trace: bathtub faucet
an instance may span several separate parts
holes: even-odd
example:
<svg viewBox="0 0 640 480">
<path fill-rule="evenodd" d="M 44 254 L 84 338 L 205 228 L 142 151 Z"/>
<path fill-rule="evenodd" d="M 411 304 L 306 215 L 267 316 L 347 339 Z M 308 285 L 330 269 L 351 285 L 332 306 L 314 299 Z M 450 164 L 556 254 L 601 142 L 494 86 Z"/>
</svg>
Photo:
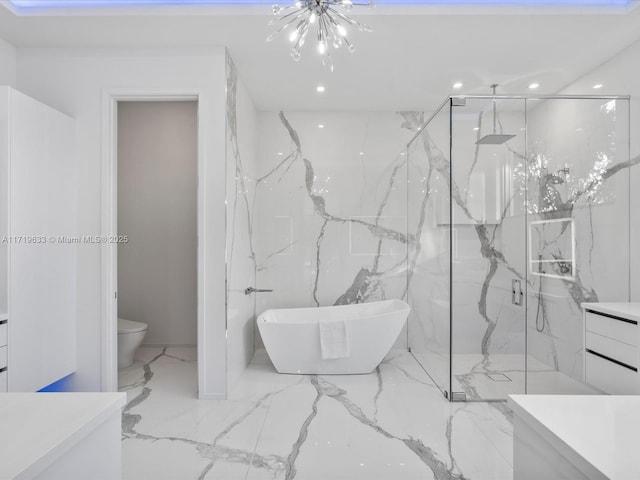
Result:
<svg viewBox="0 0 640 480">
<path fill-rule="evenodd" d="M 248 287 L 244 290 L 244 294 L 247 295 L 251 294 L 252 293 L 271 292 L 273 292 L 273 289 L 257 289 L 253 287 Z"/>
</svg>

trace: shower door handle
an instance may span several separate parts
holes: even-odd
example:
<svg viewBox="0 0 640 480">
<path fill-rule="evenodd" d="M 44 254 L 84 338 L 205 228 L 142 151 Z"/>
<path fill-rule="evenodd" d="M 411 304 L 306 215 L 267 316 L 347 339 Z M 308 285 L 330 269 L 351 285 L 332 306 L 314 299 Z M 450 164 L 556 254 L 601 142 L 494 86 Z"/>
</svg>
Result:
<svg viewBox="0 0 640 480">
<path fill-rule="evenodd" d="M 247 295 L 254 293 L 273 292 L 273 289 L 257 289 L 253 287 L 248 287 L 244 290 L 244 294 Z"/>
</svg>

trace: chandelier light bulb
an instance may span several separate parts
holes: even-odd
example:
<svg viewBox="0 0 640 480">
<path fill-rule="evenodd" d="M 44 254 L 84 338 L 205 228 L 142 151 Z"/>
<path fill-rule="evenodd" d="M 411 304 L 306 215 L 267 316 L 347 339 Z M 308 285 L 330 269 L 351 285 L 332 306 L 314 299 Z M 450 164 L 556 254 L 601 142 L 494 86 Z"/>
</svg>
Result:
<svg viewBox="0 0 640 480">
<path fill-rule="evenodd" d="M 370 27 L 351 18 L 339 9 L 343 9 L 348 12 L 354 6 L 371 6 L 375 4 L 374 0 L 299 0 L 287 6 L 272 5 L 273 14 L 279 17 L 268 24 L 276 26 L 276 30 L 267 37 L 267 41 L 272 41 L 281 31 L 292 29 L 288 36 L 290 42 L 295 44 L 290 54 L 294 61 L 300 61 L 302 47 L 310 30 L 314 29 L 317 40 L 317 49 L 321 57 L 322 63 L 333 71 L 333 64 L 328 46 L 332 45 L 337 50 L 344 44 L 351 53 L 355 52 L 355 47 L 347 37 L 349 26 L 354 27 L 361 31 L 372 32 Z"/>
</svg>

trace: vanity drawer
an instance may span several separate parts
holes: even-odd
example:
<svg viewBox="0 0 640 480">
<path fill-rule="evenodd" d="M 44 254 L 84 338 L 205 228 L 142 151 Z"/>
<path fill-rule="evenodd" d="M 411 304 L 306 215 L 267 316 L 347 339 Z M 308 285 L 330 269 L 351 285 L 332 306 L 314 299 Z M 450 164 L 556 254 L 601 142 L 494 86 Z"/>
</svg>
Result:
<svg viewBox="0 0 640 480">
<path fill-rule="evenodd" d="M 4 324 L 0 324 L 0 346 L 4 346 L 7 345 L 7 327 L 8 329 L 7 323 L 2 323 Z"/>
<path fill-rule="evenodd" d="M 7 365 L 7 348 L 7 346 L 0 347 L 0 369 L 5 368 Z"/>
<path fill-rule="evenodd" d="M 587 330 L 585 338 L 585 343 L 586 349 L 592 350 L 596 352 L 616 360 L 630 366 L 637 368 L 638 366 L 638 348 L 628 344 L 617 341 L 605 336 L 599 335 Z"/>
<path fill-rule="evenodd" d="M 6 393 L 8 389 L 7 382 L 7 371 L 5 370 L 1 372 L 0 373 L 0 393 Z"/>
<path fill-rule="evenodd" d="M 628 320 L 622 320 L 598 314 L 590 311 L 585 311 L 585 326 L 586 330 L 634 346 L 638 347 L 638 325 Z"/>
<path fill-rule="evenodd" d="M 606 359 L 597 356 L 589 352 L 585 352 L 586 383 L 610 394 L 638 394 L 638 376 L 637 372 L 628 368 L 619 365 Z"/>
</svg>

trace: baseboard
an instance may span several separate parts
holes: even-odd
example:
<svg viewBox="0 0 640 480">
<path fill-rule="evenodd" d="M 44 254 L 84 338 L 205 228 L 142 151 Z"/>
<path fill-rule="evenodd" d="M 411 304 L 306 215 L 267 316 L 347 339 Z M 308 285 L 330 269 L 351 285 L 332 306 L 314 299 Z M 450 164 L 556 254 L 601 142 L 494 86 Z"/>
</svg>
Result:
<svg viewBox="0 0 640 480">
<path fill-rule="evenodd" d="M 209 394 L 199 393 L 198 395 L 198 399 L 201 400 L 227 400 L 226 395 L 222 394 Z"/>
</svg>

